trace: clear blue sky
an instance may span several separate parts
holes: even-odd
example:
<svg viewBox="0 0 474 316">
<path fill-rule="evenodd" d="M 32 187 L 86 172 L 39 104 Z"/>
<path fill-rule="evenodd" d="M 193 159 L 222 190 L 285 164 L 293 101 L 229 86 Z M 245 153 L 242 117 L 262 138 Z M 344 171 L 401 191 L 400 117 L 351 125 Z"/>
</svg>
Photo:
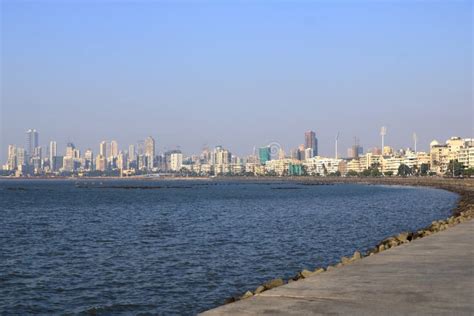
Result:
<svg viewBox="0 0 474 316">
<path fill-rule="evenodd" d="M 472 91 L 473 6 L 471 1 L 238 1 L 221 3 L 212 1 L 12 1 L 1 1 L 1 161 L 5 161 L 7 144 L 23 145 L 27 128 L 39 129 L 41 145 L 46 145 L 51 139 L 58 140 L 62 151 L 66 141 L 71 140 L 83 149 L 90 146 L 97 153 L 99 141 L 117 139 L 121 148 L 151 134 L 157 141 L 159 150 L 181 146 L 185 153 L 198 152 L 204 144 L 213 145 L 221 144 L 238 154 L 250 154 L 253 148 L 276 140 L 287 150 L 303 142 L 304 131 L 311 129 L 316 131 L 322 155 L 334 155 L 334 136 L 340 131 L 340 152 L 344 153 L 356 135 L 365 148 L 380 145 L 379 130 L 382 125 L 388 126 L 387 144 L 397 147 L 412 146 L 411 135 L 416 130 L 422 150 L 434 138 L 442 141 L 453 135 L 472 137 L 474 117 Z"/>
</svg>

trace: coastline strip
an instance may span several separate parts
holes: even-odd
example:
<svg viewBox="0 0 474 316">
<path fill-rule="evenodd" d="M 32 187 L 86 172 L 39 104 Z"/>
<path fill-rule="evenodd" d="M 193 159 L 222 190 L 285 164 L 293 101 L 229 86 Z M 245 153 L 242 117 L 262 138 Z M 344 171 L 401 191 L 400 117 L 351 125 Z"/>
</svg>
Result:
<svg viewBox="0 0 474 316">
<path fill-rule="evenodd" d="M 456 207 L 453 211 L 453 215 L 445 220 L 434 221 L 428 228 L 414 232 L 405 232 L 398 235 L 384 240 L 366 254 L 364 260 L 360 260 L 362 255 L 357 251 L 351 259 L 343 257 L 340 263 L 334 266 L 329 266 L 326 271 L 320 269 L 313 272 L 303 270 L 294 278 L 289 280 L 287 285 L 280 279 L 275 279 L 257 288 L 254 293 L 247 291 L 241 298 L 237 298 L 238 302 L 222 306 L 204 313 L 212 315 L 234 314 L 241 315 L 266 313 L 277 314 L 295 314 L 291 312 L 306 304 L 293 305 L 287 302 L 293 309 L 274 307 L 287 301 L 304 300 L 304 302 L 314 301 L 309 308 L 296 313 L 297 314 L 322 314 L 343 313 L 358 314 L 354 310 L 348 311 L 341 310 L 337 312 L 327 307 L 323 311 L 319 309 L 322 301 L 337 301 L 341 300 L 340 294 L 351 288 L 350 284 L 344 284 L 344 280 L 336 280 L 334 289 L 340 292 L 334 291 L 327 295 L 321 296 L 321 288 L 318 281 L 312 291 L 307 289 L 303 286 L 303 293 L 295 292 L 283 295 L 276 293 L 285 288 L 301 288 L 302 281 L 320 280 L 330 275 L 335 275 L 336 271 L 343 270 L 355 265 L 364 265 L 364 262 L 373 261 L 372 257 L 379 257 L 385 254 L 389 249 L 391 254 L 397 249 L 409 248 L 408 255 L 403 253 L 389 260 L 379 259 L 382 269 L 371 271 L 367 274 L 369 267 L 361 275 L 365 285 L 372 274 L 382 273 L 385 265 L 385 274 L 390 277 L 385 280 L 373 280 L 369 283 L 376 282 L 373 295 L 378 296 L 379 291 L 386 291 L 391 292 L 390 288 L 385 283 L 406 282 L 409 289 L 404 289 L 402 293 L 410 293 L 410 287 L 427 292 L 425 284 L 418 282 L 412 282 L 420 279 L 436 280 L 436 276 L 442 273 L 443 277 L 450 276 L 455 278 L 450 282 L 456 284 L 454 289 L 439 287 L 439 292 L 431 293 L 426 301 L 430 303 L 438 294 L 443 295 L 451 300 L 455 298 L 463 298 L 458 305 L 446 304 L 448 309 L 433 308 L 426 304 L 426 310 L 418 310 L 409 300 L 400 302 L 409 309 L 388 309 L 378 310 L 374 308 L 359 311 L 360 314 L 377 314 L 381 313 L 400 314 L 425 314 L 454 312 L 458 314 L 474 315 L 474 296 L 473 292 L 474 286 L 474 247 L 471 242 L 474 222 L 463 223 L 472 218 L 474 211 L 474 181 L 470 179 L 457 180 L 437 179 L 380 179 L 376 178 L 370 179 L 345 179 L 341 181 L 337 179 L 324 179 L 328 183 L 356 183 L 423 186 L 440 188 L 458 193 L 460 198 Z M 432 239 L 423 238 L 445 230 L 462 223 L 462 228 L 457 228 L 454 238 L 444 244 L 444 248 L 437 249 L 429 253 L 427 262 L 419 261 L 422 252 L 418 247 L 410 246 L 414 244 L 427 243 L 427 248 L 434 247 Z M 399 266 L 401 261 L 406 268 L 413 264 L 417 265 L 412 274 L 411 279 L 403 280 L 403 266 Z M 431 273 L 443 268 L 452 256 L 459 262 L 465 263 L 437 273 Z M 464 275 L 462 281 L 469 280 L 470 284 L 461 287 L 454 275 L 461 271 Z M 267 301 L 271 296 L 278 302 L 261 302 L 262 306 L 251 303 L 257 300 L 261 301 L 263 296 Z M 393 263 L 398 263 L 398 270 L 392 271 Z M 370 297 L 356 297 L 360 300 L 370 301 Z M 463 254 L 461 249 L 455 249 L 462 245 L 466 248 Z M 278 282 L 277 286 L 266 286 L 273 282 Z M 444 263 L 436 264 L 437 260 L 444 260 Z M 447 253 L 449 258 L 440 258 Z M 393 298 L 400 298 L 400 292 Z M 363 288 L 356 292 L 364 293 Z M 236 301 L 233 297 L 228 303 Z M 264 308 L 271 304 L 270 310 Z M 468 300 L 464 299 L 468 292 Z M 349 305 L 355 303 L 348 300 Z M 458 251 L 452 253 L 453 248 Z M 247 307 L 256 306 L 247 310 Z M 448 247 L 452 243 L 454 247 Z M 311 179 L 305 181 L 311 182 Z M 438 236 L 437 234 L 430 237 Z"/>
</svg>

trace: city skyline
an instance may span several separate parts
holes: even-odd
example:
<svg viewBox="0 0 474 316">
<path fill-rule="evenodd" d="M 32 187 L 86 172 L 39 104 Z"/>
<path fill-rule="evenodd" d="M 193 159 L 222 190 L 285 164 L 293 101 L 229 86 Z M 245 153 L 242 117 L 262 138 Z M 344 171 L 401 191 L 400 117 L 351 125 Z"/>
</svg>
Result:
<svg viewBox="0 0 474 316">
<path fill-rule="evenodd" d="M 472 295 L 474 249 L 471 244 L 474 212 L 474 0 L 0 0 L 0 210 L 2 215 L 0 257 L 0 314 L 26 315 L 101 314 L 113 315 L 344 314 L 474 314 Z"/>
<path fill-rule="evenodd" d="M 339 133 L 335 139 L 335 157 L 325 157 L 318 154 L 318 140 L 314 131 L 310 130 L 304 132 L 304 143 L 292 148 L 288 152 L 276 141 L 253 149 L 253 154 L 245 156 L 238 156 L 226 147 L 219 145 L 204 148 L 199 152 L 185 154 L 179 149 L 157 152 L 155 139 L 149 136 L 135 144 L 126 144 L 121 151 L 117 140 L 103 141 L 99 143 L 98 154 L 94 155 L 94 151 L 89 148 L 83 151 L 71 142 L 67 144 L 64 154 L 58 153 L 57 142 L 52 140 L 46 148 L 46 155 L 42 156 L 44 147 L 39 144 L 39 132 L 35 129 L 27 129 L 25 147 L 18 146 L 13 144 L 8 146 L 8 159 L 2 166 L 2 175 L 21 177 L 26 176 L 128 176 L 176 174 L 186 176 L 211 176 L 228 175 L 251 176 L 299 176 L 303 175 L 322 176 L 351 176 L 355 175 L 390 176 L 396 174 L 404 176 L 409 175 L 441 175 L 449 171 L 451 165 L 458 164 L 458 173 L 465 169 L 467 174 L 474 172 L 474 138 L 451 137 L 444 143 L 434 140 L 430 142 L 430 152 L 417 151 L 417 135 L 413 134 L 413 147 L 395 148 L 384 142 L 388 129 L 384 126 L 380 129 L 381 145 L 364 150 L 358 138 L 354 137 L 354 144 L 348 149 L 346 157 L 337 157 Z"/>
<path fill-rule="evenodd" d="M 188 150 L 182 146 L 178 145 L 173 147 L 161 146 L 157 146 L 160 142 L 159 136 L 147 136 L 130 143 L 123 142 L 116 138 L 107 139 L 103 139 L 91 146 L 83 146 L 79 145 L 70 139 L 62 144 L 56 138 L 45 140 L 40 136 L 40 130 L 33 128 L 24 131 L 26 135 L 24 143 L 13 143 L 7 144 L 7 148 L 11 145 L 22 148 L 30 155 L 30 151 L 34 153 L 34 147 L 40 147 L 44 156 L 51 156 L 51 151 L 61 154 L 66 151 L 69 144 L 73 144 L 75 147 L 80 149 L 82 154 L 87 150 L 91 150 L 94 154 L 106 156 L 117 156 L 119 152 L 129 152 L 132 146 L 135 154 L 138 148 L 141 144 L 144 153 L 147 152 L 147 155 L 154 156 L 170 151 L 179 150 L 184 154 L 189 155 L 197 154 L 207 149 L 222 146 L 232 149 L 232 144 L 227 143 L 205 144 L 196 151 Z M 240 157 L 249 156 L 256 153 L 254 149 L 269 146 L 277 146 L 284 151 L 288 156 L 292 150 L 302 146 L 305 148 L 312 148 L 311 156 L 318 156 L 331 157 L 335 156 L 335 138 L 321 141 L 318 132 L 310 129 L 300 133 L 300 140 L 286 147 L 277 140 L 269 141 L 257 144 L 249 144 L 247 150 L 243 153 L 232 151 L 233 154 Z M 419 152 L 424 152 L 429 151 L 429 144 L 433 141 L 439 141 L 439 139 L 433 138 L 426 144 L 420 144 L 417 137 L 417 144 L 415 142 L 413 137 L 415 133 L 411 133 L 411 137 L 404 146 L 395 146 L 389 142 L 382 142 L 379 135 L 378 143 L 367 144 L 361 141 L 355 135 L 347 147 L 343 147 L 340 143 L 340 133 L 338 133 L 338 158 L 353 158 L 349 151 L 356 145 L 363 153 L 377 148 L 382 149 L 383 144 L 396 149 L 409 149 L 414 150 L 416 146 Z M 320 143 L 333 142 L 328 147 L 332 147 L 333 153 L 323 154 L 319 153 Z M 34 131 L 34 145 L 30 147 L 30 135 Z M 274 152 L 271 157 L 278 157 L 278 153 Z M 469 135 L 460 138 L 474 138 Z M 309 145 L 314 144 L 316 149 Z M 442 139 L 448 139 L 454 135 Z"/>
<path fill-rule="evenodd" d="M 467 1 L 451 2 L 365 2 L 363 6 L 324 2 L 276 3 L 270 6 L 260 2 L 198 3 L 139 2 L 112 3 L 107 1 L 62 3 L 53 1 L 23 2 L 5 0 L 1 2 L 2 36 L 0 159 L 5 160 L 8 143 L 24 143 L 24 127 L 34 126 L 45 139 L 56 139 L 60 148 L 71 141 L 81 148 L 92 147 L 103 139 L 116 139 L 122 143 L 133 143 L 147 135 L 156 135 L 159 149 L 181 147 L 195 153 L 206 144 L 232 144 L 234 152 L 244 156 L 251 146 L 276 141 L 287 147 L 300 142 L 300 130 L 315 129 L 320 140 L 319 150 L 322 155 L 333 155 L 333 139 L 340 131 L 339 146 L 343 150 L 351 145 L 356 135 L 363 144 L 377 144 L 379 126 L 388 126 L 386 141 L 396 147 L 405 147 L 410 141 L 413 131 L 417 133 L 421 151 L 433 139 L 445 139 L 453 135 L 473 136 L 472 81 L 472 3 Z"/>
</svg>

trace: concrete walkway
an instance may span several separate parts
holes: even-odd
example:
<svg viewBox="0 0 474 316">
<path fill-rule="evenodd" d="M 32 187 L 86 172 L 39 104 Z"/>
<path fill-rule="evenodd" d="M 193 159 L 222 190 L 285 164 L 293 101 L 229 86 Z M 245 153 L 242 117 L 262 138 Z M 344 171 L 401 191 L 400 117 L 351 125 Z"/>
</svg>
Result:
<svg viewBox="0 0 474 316">
<path fill-rule="evenodd" d="M 474 315 L 474 219 L 430 236 L 396 247 L 336 269 L 265 292 L 251 298 L 222 306 L 204 313 L 203 315 L 311 315 L 408 315 Z"/>
</svg>

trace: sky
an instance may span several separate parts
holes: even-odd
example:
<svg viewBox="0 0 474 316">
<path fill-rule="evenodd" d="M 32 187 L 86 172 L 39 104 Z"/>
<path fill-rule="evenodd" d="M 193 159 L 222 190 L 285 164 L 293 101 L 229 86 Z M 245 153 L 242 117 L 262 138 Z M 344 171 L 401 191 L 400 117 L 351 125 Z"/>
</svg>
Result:
<svg viewBox="0 0 474 316">
<path fill-rule="evenodd" d="M 117 140 L 121 149 L 150 135 L 156 139 L 158 151 L 179 148 L 186 154 L 199 153 L 204 146 L 222 145 L 237 155 L 251 154 L 254 148 L 273 142 L 279 143 L 286 152 L 304 142 L 304 131 L 314 130 L 318 138 L 320 155 L 334 156 L 334 137 L 339 132 L 339 152 L 344 155 L 356 136 L 364 149 L 380 145 L 380 127 L 387 126 L 385 144 L 400 148 L 413 147 L 412 134 L 417 133 L 419 150 L 427 150 L 431 140 L 444 141 L 451 136 L 474 137 L 473 82 L 473 1 L 270 1 L 35 1 L 1 0 L 1 55 L 0 160 L 4 164 L 8 144 L 25 145 L 25 130 L 35 127 L 40 133 L 40 144 L 46 146 L 50 140 L 57 140 L 60 152 L 70 140 L 83 150 L 90 147 L 96 152 L 101 140 Z"/>
</svg>

